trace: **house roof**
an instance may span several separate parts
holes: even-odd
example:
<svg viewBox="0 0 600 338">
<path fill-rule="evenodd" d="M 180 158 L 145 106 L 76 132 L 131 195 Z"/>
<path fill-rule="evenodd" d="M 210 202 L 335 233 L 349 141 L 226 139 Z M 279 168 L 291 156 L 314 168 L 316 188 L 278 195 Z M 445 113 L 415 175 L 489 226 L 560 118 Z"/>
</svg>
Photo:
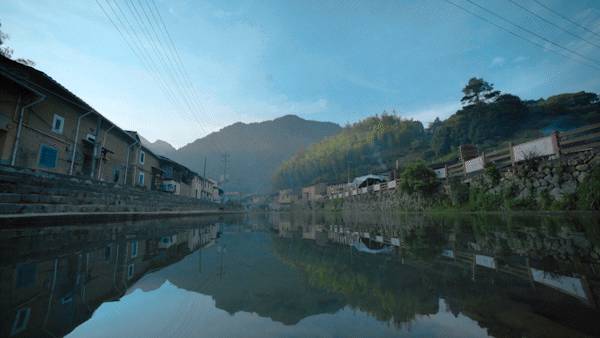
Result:
<svg viewBox="0 0 600 338">
<path fill-rule="evenodd" d="M 379 180 L 382 181 L 386 181 L 387 179 L 385 176 L 381 175 L 367 174 L 369 175 L 366 175 L 354 178 L 353 182 L 352 180 L 352 185 L 357 186 L 359 186 L 364 182 L 369 179 Z"/>
<path fill-rule="evenodd" d="M 86 111 L 90 111 L 106 120 L 118 130 L 131 137 L 122 129 L 97 111 L 82 99 L 45 73 L 31 66 L 25 65 L 0 55 L 0 74 L 8 78 L 26 88 L 32 89 L 45 95 L 54 96 L 70 104 L 82 109 L 82 113 Z"/>
</svg>

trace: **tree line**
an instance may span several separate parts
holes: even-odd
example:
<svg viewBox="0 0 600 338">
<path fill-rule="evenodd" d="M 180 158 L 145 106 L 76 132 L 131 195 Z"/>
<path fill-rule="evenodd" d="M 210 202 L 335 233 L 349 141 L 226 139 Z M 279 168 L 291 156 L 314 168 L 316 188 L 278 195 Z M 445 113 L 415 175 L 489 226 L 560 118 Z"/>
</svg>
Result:
<svg viewBox="0 0 600 338">
<path fill-rule="evenodd" d="M 421 122 L 403 118 L 394 113 L 388 113 L 372 116 L 344 127 L 339 133 L 301 150 L 280 166 L 273 178 L 275 188 L 296 188 L 316 183 L 342 183 L 359 175 L 392 171 L 397 164 L 402 167 L 419 160 L 431 164 L 451 161 L 457 159 L 457 147 L 462 144 L 475 144 L 482 150 L 494 148 L 507 141 L 540 136 L 554 130 L 570 129 L 589 123 L 600 122 L 600 105 L 598 95 L 590 92 L 567 93 L 536 100 L 523 100 L 517 96 L 496 90 L 492 84 L 480 78 L 471 78 L 463 89 L 462 108 L 443 121 L 438 118 L 426 127 Z"/>
</svg>

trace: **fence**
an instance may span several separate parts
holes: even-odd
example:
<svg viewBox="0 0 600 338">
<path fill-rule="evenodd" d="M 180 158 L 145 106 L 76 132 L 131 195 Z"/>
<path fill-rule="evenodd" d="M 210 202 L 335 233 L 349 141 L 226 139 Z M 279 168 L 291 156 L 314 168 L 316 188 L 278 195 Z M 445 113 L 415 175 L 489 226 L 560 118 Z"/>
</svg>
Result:
<svg viewBox="0 0 600 338">
<path fill-rule="evenodd" d="M 369 193 L 395 189 L 397 185 L 397 180 L 392 180 L 390 181 L 384 182 L 360 188 L 352 188 L 343 192 L 333 193 L 334 194 L 329 194 L 325 197 L 328 199 L 343 198 L 351 196 L 355 196 Z"/>
<path fill-rule="evenodd" d="M 600 123 L 596 123 L 568 131 L 564 132 L 555 132 L 548 136 L 536 139 L 515 145 L 511 143 L 506 147 L 482 154 L 478 157 L 452 164 L 447 164 L 442 168 L 433 169 L 439 179 L 460 176 L 465 176 L 482 171 L 487 163 L 494 163 L 498 169 L 514 165 L 519 162 L 535 158 L 568 155 L 583 151 L 592 150 L 600 147 Z"/>
</svg>

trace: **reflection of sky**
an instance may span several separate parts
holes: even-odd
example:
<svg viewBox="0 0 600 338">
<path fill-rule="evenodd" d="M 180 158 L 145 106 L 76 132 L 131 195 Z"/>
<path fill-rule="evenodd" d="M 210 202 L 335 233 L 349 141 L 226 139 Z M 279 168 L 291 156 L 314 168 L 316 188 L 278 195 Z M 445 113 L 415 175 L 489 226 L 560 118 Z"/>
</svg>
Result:
<svg viewBox="0 0 600 338">
<path fill-rule="evenodd" d="M 441 299 L 438 314 L 418 317 L 399 331 L 392 324 L 379 321 L 363 312 L 346 307 L 334 314 L 324 314 L 307 317 L 295 325 L 288 326 L 270 319 L 261 317 L 254 313 L 238 312 L 232 315 L 215 307 L 212 297 L 178 288 L 167 280 L 161 287 L 150 292 L 145 292 L 133 286 L 134 291 L 117 302 L 104 303 L 96 310 L 91 319 L 76 328 L 68 337 L 196 337 L 200 336 L 213 337 L 338 337 L 383 337 L 400 336 L 423 337 L 488 337 L 486 330 L 479 327 L 476 322 L 462 315 L 455 316 L 446 309 L 445 301 Z"/>
</svg>

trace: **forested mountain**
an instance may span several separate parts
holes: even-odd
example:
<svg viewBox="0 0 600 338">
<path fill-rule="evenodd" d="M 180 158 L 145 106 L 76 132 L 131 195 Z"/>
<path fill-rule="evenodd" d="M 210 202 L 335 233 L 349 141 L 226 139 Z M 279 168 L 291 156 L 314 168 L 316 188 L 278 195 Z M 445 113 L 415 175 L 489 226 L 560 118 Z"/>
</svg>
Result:
<svg viewBox="0 0 600 338">
<path fill-rule="evenodd" d="M 341 127 L 334 123 L 305 120 L 295 115 L 287 115 L 273 120 L 256 123 L 236 123 L 186 145 L 170 155 L 171 157 L 201 174 L 204 170 L 204 160 L 206 156 L 206 171 L 209 178 L 221 179 L 225 170 L 227 174 L 227 179 L 224 185 L 226 191 L 239 191 L 243 193 L 266 193 L 272 190 L 272 178 L 275 171 L 283 162 L 299 150 L 336 133 L 340 131 Z"/>
<path fill-rule="evenodd" d="M 462 108 L 443 121 L 436 119 L 427 129 L 419 122 L 386 113 L 370 117 L 346 127 L 338 134 L 313 145 L 297 153 L 290 159 L 282 164 L 274 175 L 275 188 L 300 187 L 319 182 L 332 183 L 346 182 L 347 177 L 388 171 L 394 168 L 397 159 L 400 167 L 419 158 L 429 163 L 456 160 L 458 145 L 468 143 L 475 144 L 482 150 L 490 149 L 510 140 L 517 141 L 525 138 L 541 136 L 555 130 L 564 130 L 595 122 L 600 122 L 600 105 L 597 94 L 584 92 L 562 94 L 538 100 L 522 101 L 519 97 L 494 90 L 493 86 L 482 79 L 472 78 L 463 90 Z"/>
</svg>

